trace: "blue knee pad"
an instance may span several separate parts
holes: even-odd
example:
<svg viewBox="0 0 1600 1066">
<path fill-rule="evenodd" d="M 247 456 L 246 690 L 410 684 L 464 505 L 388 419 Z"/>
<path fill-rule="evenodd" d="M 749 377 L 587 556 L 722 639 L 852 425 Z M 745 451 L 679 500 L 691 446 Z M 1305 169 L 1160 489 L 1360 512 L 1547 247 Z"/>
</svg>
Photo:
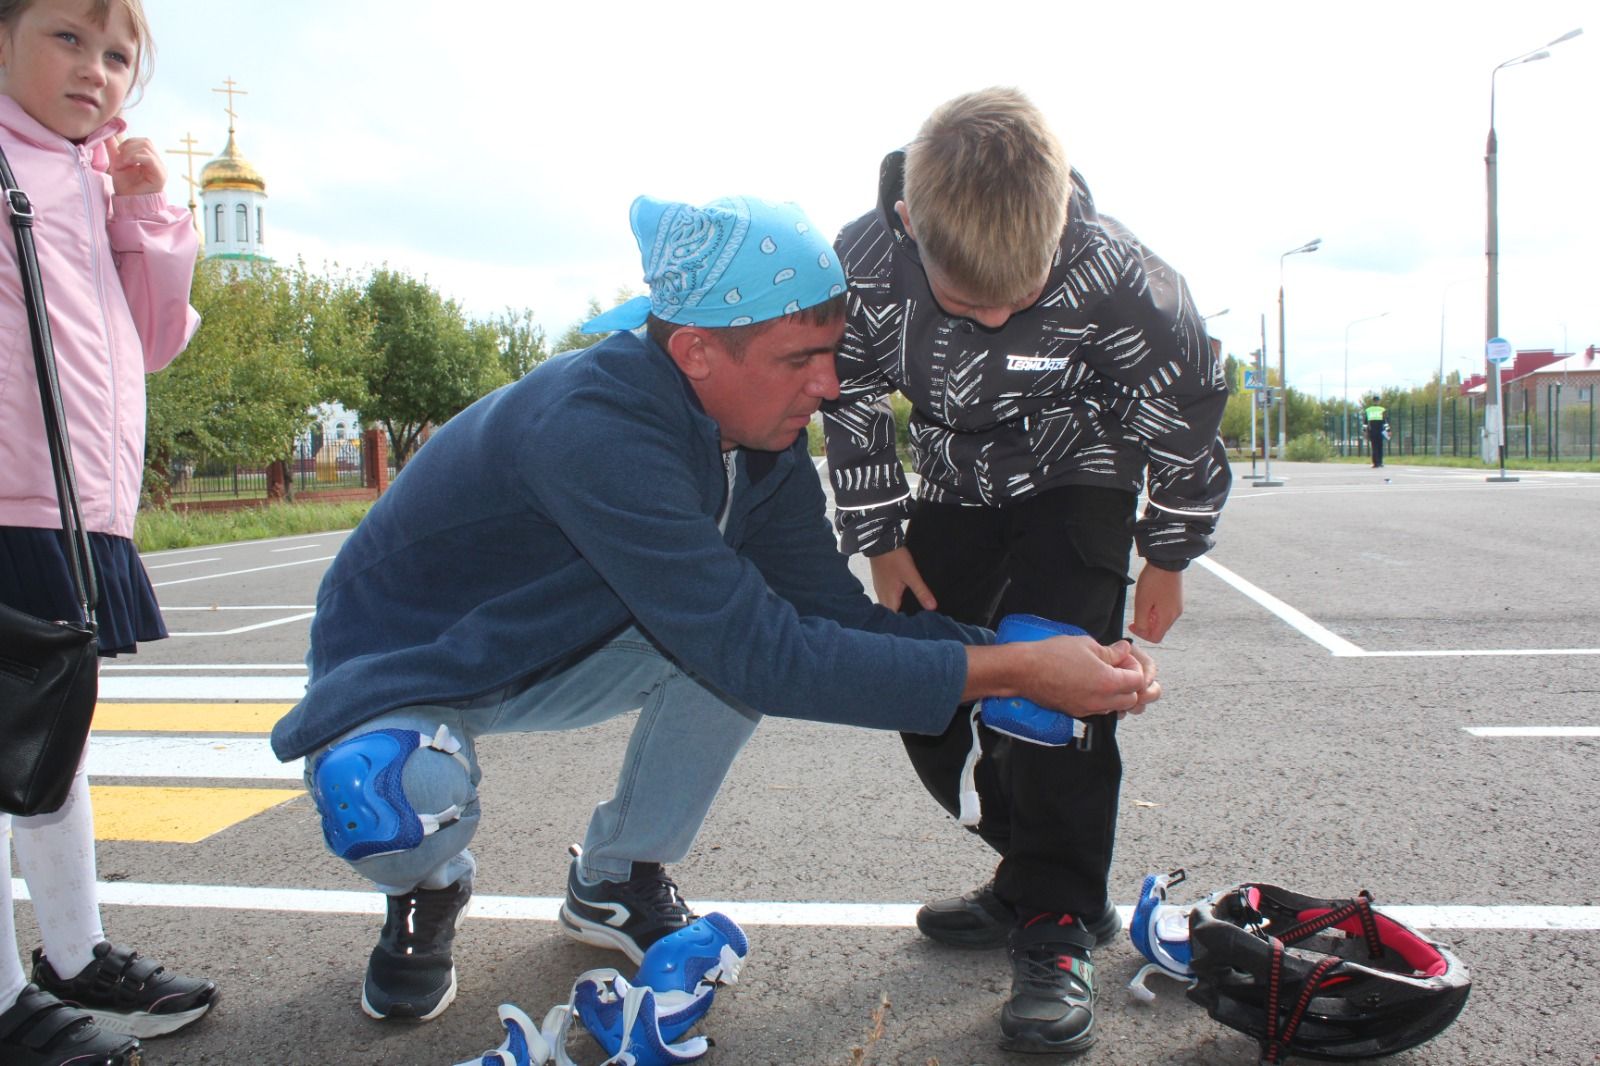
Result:
<svg viewBox="0 0 1600 1066">
<path fill-rule="evenodd" d="M 1023 697 L 1002 698 L 986 697 L 982 700 L 981 717 L 983 724 L 993 730 L 1024 741 L 1049 746 L 1064 746 L 1085 735 L 1086 728 L 1082 722 L 1064 713 L 1043 707 Z M 1025 614 L 1012 614 L 1002 618 L 996 630 L 998 644 L 1040 640 L 1061 635 L 1087 635 L 1080 627 Z"/>
<path fill-rule="evenodd" d="M 455 804 L 436 814 L 417 813 L 405 795 L 401 774 L 410 755 L 424 746 L 448 754 L 468 768 L 459 743 L 442 723 L 432 737 L 412 730 L 382 729 L 352 737 L 330 748 L 317 762 L 313 774 L 313 797 L 320 813 L 325 842 L 332 853 L 347 861 L 410 850 L 441 827 L 459 819 L 462 809 Z"/>
</svg>

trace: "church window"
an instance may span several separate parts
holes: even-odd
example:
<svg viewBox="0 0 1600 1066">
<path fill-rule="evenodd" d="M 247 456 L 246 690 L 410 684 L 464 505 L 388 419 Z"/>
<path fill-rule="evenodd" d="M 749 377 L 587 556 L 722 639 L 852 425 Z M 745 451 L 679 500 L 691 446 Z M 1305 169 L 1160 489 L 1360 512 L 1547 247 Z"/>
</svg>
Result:
<svg viewBox="0 0 1600 1066">
<path fill-rule="evenodd" d="M 264 212 L 262 207 L 258 206 L 256 210 L 256 239 L 257 243 L 264 243 Z"/>
<path fill-rule="evenodd" d="M 241 243 L 245 243 L 249 241 L 248 230 L 248 210 L 245 204 L 238 204 L 236 210 L 236 240 Z"/>
<path fill-rule="evenodd" d="M 224 241 L 223 229 L 224 221 L 224 209 L 223 205 L 217 204 L 214 210 L 214 232 L 213 237 L 215 241 L 220 242 Z"/>
</svg>

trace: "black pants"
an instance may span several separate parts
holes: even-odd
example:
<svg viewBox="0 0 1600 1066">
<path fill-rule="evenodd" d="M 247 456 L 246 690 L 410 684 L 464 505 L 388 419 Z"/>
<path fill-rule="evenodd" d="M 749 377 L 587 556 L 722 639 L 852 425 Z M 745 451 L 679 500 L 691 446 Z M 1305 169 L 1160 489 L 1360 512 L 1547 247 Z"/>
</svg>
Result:
<svg viewBox="0 0 1600 1066">
<path fill-rule="evenodd" d="M 1373 467 L 1383 467 L 1384 439 L 1381 423 L 1368 423 L 1368 433 Z"/>
<path fill-rule="evenodd" d="M 908 548 L 945 615 L 991 628 L 1007 613 L 1029 613 L 1078 626 L 1105 644 L 1122 637 L 1135 495 L 1107 488 L 1067 486 L 1002 509 L 926 504 L 916 506 L 907 529 Z M 1089 718 L 1088 749 L 1041 747 L 980 729 L 983 756 L 977 765 L 977 784 L 983 810 L 977 832 L 1002 856 L 996 871 L 996 894 L 1016 906 L 1083 915 L 1097 913 L 1107 900 L 1107 879 L 1113 851 L 1121 773 L 1115 718 Z M 968 709 L 962 709 L 942 736 L 901 734 L 909 757 L 928 791 L 954 816 L 959 809 L 959 778 L 972 738 Z"/>
</svg>

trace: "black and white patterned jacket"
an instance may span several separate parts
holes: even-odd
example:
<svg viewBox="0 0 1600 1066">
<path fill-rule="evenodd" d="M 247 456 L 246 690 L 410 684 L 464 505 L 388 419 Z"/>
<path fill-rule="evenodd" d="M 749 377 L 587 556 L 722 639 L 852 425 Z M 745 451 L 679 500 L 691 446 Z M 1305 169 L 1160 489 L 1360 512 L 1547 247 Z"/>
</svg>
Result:
<svg viewBox="0 0 1600 1066">
<path fill-rule="evenodd" d="M 1218 431 L 1227 398 L 1226 381 L 1183 278 L 1116 221 L 1096 212 L 1090 193 L 1077 172 L 1060 249 L 1040 300 L 995 331 L 942 311 L 933 298 L 914 243 L 903 230 L 893 204 L 903 197 L 903 152 L 893 152 L 883 161 L 878 208 L 845 226 L 834 244 L 850 283 L 847 326 L 837 359 L 842 396 L 823 408 L 826 447 L 843 551 L 877 555 L 900 546 L 911 493 L 896 455 L 888 395 L 900 390 L 913 404 L 910 426 L 921 499 L 999 507 L 1045 489 L 1069 484 L 1105 486 L 1147 493 L 1147 506 L 1135 530 L 1140 555 L 1166 569 L 1179 569 L 1206 551 L 1232 479 Z"/>
</svg>

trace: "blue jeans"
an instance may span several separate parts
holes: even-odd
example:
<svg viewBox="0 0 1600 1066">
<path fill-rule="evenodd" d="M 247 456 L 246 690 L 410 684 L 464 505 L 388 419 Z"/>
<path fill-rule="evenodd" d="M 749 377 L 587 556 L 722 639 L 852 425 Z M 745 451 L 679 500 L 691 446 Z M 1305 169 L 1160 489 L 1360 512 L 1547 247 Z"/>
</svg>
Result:
<svg viewBox="0 0 1600 1066">
<path fill-rule="evenodd" d="M 759 723 L 761 714 L 731 702 L 678 667 L 639 629 L 631 626 L 600 647 L 529 680 L 468 701 L 406 706 L 377 716 L 307 758 L 306 783 L 317 800 L 310 776 L 321 754 L 343 740 L 385 728 L 415 730 L 431 737 L 442 723 L 461 744 L 466 766 L 452 756 L 425 746 L 410 754 L 402 773 L 402 787 L 413 809 L 430 814 L 458 805 L 462 814 L 410 850 L 369 856 L 350 864 L 386 894 L 447 887 L 476 868 L 468 846 L 479 821 L 477 738 L 483 735 L 564 730 L 592 725 L 639 708 L 613 798 L 596 806 L 584 841 L 581 872 L 585 880 L 627 880 L 633 861 L 678 862 L 686 855 L 731 764 Z"/>
</svg>

